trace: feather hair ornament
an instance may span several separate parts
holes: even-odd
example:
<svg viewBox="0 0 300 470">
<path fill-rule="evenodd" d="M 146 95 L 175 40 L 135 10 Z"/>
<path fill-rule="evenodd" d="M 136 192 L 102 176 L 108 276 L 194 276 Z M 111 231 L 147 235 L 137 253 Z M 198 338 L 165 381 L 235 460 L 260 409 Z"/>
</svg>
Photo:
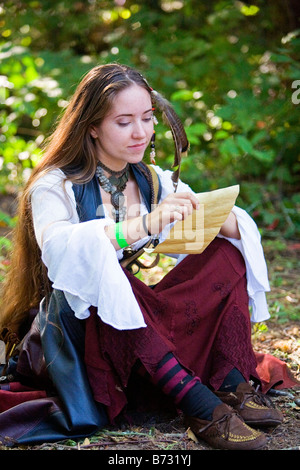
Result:
<svg viewBox="0 0 300 470">
<path fill-rule="evenodd" d="M 154 90 L 151 90 L 151 93 L 155 102 L 155 103 L 162 114 L 163 122 L 170 127 L 174 141 L 175 149 L 174 161 L 172 167 L 174 169 L 172 177 L 174 188 L 174 192 L 176 192 L 177 188 L 180 171 L 181 161 L 182 154 L 189 150 L 189 144 L 184 127 L 181 121 L 176 113 L 168 101 L 164 97 Z"/>
</svg>

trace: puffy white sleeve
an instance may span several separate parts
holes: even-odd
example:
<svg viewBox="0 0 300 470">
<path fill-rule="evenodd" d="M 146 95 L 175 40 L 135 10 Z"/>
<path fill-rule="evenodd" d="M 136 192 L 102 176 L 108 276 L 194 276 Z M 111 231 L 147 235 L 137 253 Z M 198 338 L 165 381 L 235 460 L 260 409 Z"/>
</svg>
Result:
<svg viewBox="0 0 300 470">
<path fill-rule="evenodd" d="M 63 291 L 70 306 L 78 318 L 83 319 L 89 316 L 89 306 L 95 306 L 98 310 L 98 314 L 103 321 L 118 329 L 134 329 L 146 326 L 142 313 L 134 296 L 129 282 L 118 261 L 118 255 L 105 232 L 105 225 L 114 222 L 109 219 L 100 219 L 79 223 L 72 183 L 68 181 L 60 170 L 53 170 L 40 178 L 32 188 L 31 198 L 33 221 L 36 238 L 42 254 L 42 259 L 48 270 L 48 275 L 53 287 Z"/>
</svg>

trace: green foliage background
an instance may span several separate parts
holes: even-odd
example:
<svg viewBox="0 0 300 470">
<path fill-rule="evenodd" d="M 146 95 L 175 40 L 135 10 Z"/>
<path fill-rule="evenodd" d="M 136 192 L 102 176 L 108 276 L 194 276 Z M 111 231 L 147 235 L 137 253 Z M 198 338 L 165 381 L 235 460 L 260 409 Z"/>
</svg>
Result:
<svg viewBox="0 0 300 470">
<path fill-rule="evenodd" d="M 159 90 L 170 100 L 185 123 L 191 147 L 188 157 L 183 160 L 181 177 L 197 191 L 204 191 L 239 183 L 241 188 L 238 204 L 247 209 L 267 236 L 293 238 L 299 235 L 300 223 L 299 209 L 300 205 L 299 177 L 300 171 L 300 153 L 298 148 L 300 99 L 299 32 L 299 5 L 292 0 L 254 0 L 250 2 L 218 0 L 207 1 L 120 0 L 110 1 L 90 0 L 86 1 L 56 0 L 7 0 L 0 3 L 0 188 L 1 193 L 18 190 L 39 158 L 43 141 L 51 131 L 82 75 L 96 64 L 116 61 L 137 67 L 147 78 L 153 88 Z M 160 122 L 157 129 L 158 163 L 168 169 L 173 161 L 173 145 L 169 131 Z"/>
</svg>

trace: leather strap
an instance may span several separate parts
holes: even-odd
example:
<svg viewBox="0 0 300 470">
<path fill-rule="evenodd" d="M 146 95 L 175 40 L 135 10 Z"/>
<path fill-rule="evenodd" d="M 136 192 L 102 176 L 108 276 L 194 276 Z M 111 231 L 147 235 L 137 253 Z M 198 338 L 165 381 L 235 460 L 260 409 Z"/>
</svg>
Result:
<svg viewBox="0 0 300 470">
<path fill-rule="evenodd" d="M 132 271 L 133 266 L 136 265 L 139 271 L 140 268 L 145 269 L 150 269 L 154 267 L 158 264 L 160 257 L 159 253 L 154 260 L 150 265 L 146 265 L 141 262 L 138 258 L 144 254 L 146 248 L 150 247 L 154 240 L 152 238 L 141 248 L 135 252 L 134 251 L 130 251 L 130 247 L 124 250 L 124 258 L 119 262 L 122 267 Z M 159 197 L 160 189 L 160 185 L 159 178 L 155 170 L 151 165 L 147 165 L 148 168 L 151 174 L 153 186 L 154 194 L 154 204 L 157 205 Z"/>
<path fill-rule="evenodd" d="M 157 174 L 154 168 L 150 165 L 148 165 L 148 167 L 150 171 L 152 177 L 154 193 L 154 204 L 158 204 L 158 197 L 160 189 L 159 184 L 159 179 Z"/>
</svg>

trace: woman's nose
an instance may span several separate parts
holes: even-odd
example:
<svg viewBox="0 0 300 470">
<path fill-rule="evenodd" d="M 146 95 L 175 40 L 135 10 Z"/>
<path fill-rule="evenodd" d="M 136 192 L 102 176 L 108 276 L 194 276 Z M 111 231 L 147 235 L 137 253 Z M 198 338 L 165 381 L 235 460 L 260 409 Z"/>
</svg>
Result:
<svg viewBox="0 0 300 470">
<path fill-rule="evenodd" d="M 147 135 L 145 129 L 143 125 L 143 122 L 139 121 L 138 121 L 134 124 L 133 133 L 133 137 L 136 138 L 143 138 Z"/>
</svg>

